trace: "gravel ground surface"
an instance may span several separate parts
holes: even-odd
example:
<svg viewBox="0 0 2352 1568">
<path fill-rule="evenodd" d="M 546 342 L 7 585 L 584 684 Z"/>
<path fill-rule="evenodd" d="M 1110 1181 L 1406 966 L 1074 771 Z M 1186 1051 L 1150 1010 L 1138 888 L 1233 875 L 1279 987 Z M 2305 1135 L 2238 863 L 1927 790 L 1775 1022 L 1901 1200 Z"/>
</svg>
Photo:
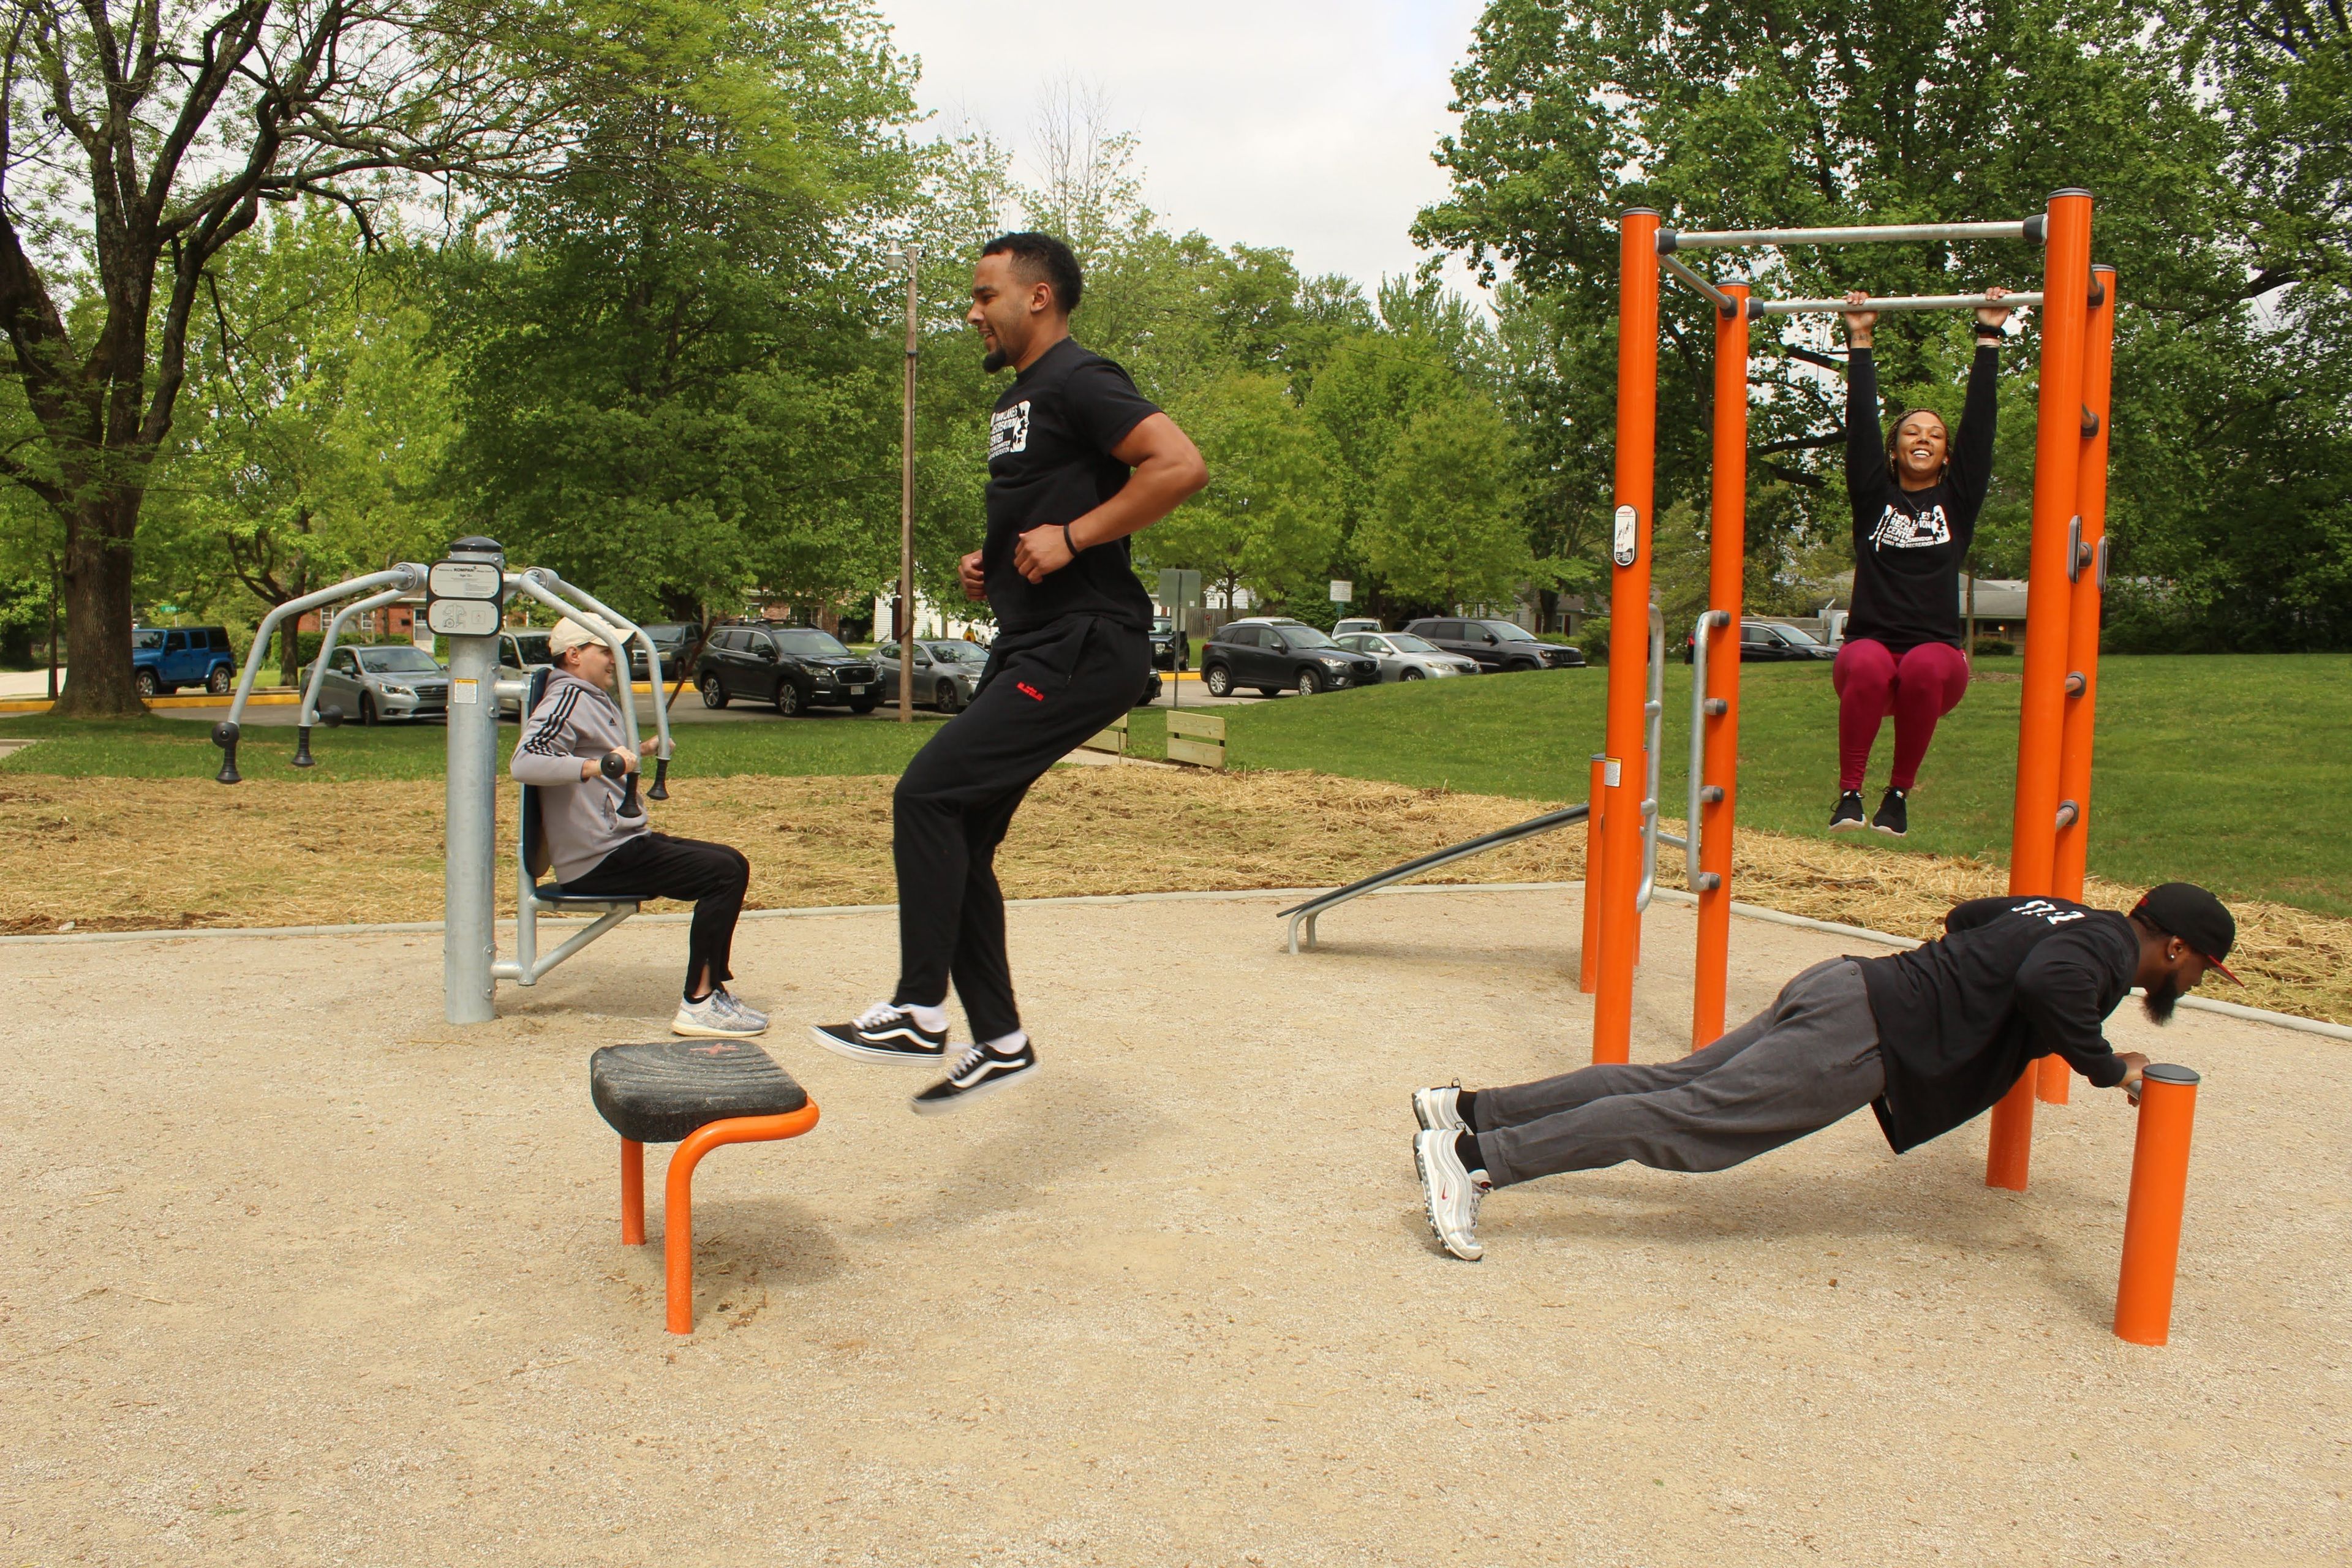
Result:
<svg viewBox="0 0 2352 1568">
<path fill-rule="evenodd" d="M 179 939 L 15 949 L 0 978 L 0 1560 L 12 1563 L 1774 1564 L 2341 1563 L 2352 1527 L 2352 1367 L 2345 1349 L 2352 1057 L 2332 1041 L 2186 1013 L 2167 1036 L 2119 1014 L 2115 1037 L 2204 1071 L 2184 1266 L 2169 1347 L 2130 1347 L 2109 1333 L 2132 1121 L 2119 1097 L 2085 1089 L 2042 1115 L 2029 1193 L 1984 1188 L 1982 1124 L 1895 1160 L 1866 1116 L 1717 1177 L 1622 1169 L 1534 1184 L 1488 1199 L 1478 1266 L 1434 1251 L 1412 1173 L 1406 1091 L 1423 1081 L 1511 1081 L 1578 1064 L 1591 1010 L 1573 984 L 1574 898 L 1466 889 L 1364 901 L 1328 919 L 1320 953 L 1286 957 L 1265 899 L 1017 908 L 1013 954 L 1046 1066 L 1034 1083 L 937 1121 L 907 1114 L 919 1076 L 819 1053 L 799 1025 L 845 1015 L 887 984 L 888 917 L 853 913 L 747 924 L 740 990 L 779 1014 L 769 1046 L 825 1110 L 807 1138 L 713 1153 L 698 1180 L 698 1332 L 663 1332 L 659 1250 L 618 1244 L 615 1142 L 587 1104 L 584 1058 L 596 1045 L 655 1037 L 684 946 L 677 925 L 628 927 L 473 1031 L 439 1024 L 436 938 Z M 1662 906 L 1650 915 L 1636 1055 L 1670 1057 L 1684 1045 L 1690 911 Z M 1759 1006 L 1789 973 L 1853 942 L 1738 921 L 1733 1003 Z"/>
</svg>

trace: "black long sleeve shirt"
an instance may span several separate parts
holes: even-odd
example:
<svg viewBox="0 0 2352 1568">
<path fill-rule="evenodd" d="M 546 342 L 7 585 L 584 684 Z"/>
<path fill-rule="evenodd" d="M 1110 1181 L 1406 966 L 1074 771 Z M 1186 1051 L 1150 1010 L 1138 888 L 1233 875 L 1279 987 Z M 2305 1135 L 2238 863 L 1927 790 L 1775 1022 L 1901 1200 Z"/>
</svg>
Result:
<svg viewBox="0 0 2352 1568">
<path fill-rule="evenodd" d="M 2053 898 L 2011 897 L 1972 900 L 1949 911 L 1946 936 L 1904 953 L 1858 960 L 1878 1032 L 1887 1089 L 1873 1107 L 1889 1143 L 1899 1153 L 1969 1121 L 2006 1095 L 2031 1061 L 2054 1052 L 2097 1087 L 2113 1087 L 2128 1070 L 2103 1037 L 2102 1022 L 2129 993 L 2139 959 L 2139 937 L 2127 917 Z"/>
<path fill-rule="evenodd" d="M 1897 656 L 1927 642 L 1959 644 L 1959 576 L 1989 486 L 1996 433 L 1998 350 L 1981 344 L 1975 353 L 1962 416 L 1952 442 L 1948 465 L 1937 483 L 1921 490 L 1904 490 L 1890 472 L 1881 434 L 1879 397 L 1871 350 L 1855 347 L 1848 357 L 1847 482 L 1852 507 L 1855 574 L 1846 637 L 1878 640 Z"/>
</svg>

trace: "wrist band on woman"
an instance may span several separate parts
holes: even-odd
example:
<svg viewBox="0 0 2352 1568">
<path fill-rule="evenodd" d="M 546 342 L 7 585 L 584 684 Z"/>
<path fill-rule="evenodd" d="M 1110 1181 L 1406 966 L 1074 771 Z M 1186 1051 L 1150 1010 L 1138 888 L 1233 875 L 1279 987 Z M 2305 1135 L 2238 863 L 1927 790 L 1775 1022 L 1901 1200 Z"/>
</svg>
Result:
<svg viewBox="0 0 2352 1568">
<path fill-rule="evenodd" d="M 1073 558 L 1079 552 L 1079 549 L 1075 543 L 1071 531 L 1071 524 L 1066 523 L 1061 525 L 1065 537 L 1066 546 Z"/>
</svg>

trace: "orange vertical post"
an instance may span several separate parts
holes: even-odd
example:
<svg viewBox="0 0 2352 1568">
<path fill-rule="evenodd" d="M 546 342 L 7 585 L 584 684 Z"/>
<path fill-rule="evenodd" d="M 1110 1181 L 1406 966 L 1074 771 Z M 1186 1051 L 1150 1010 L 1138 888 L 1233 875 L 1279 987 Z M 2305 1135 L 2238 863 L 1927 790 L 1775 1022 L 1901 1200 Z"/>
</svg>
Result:
<svg viewBox="0 0 2352 1568">
<path fill-rule="evenodd" d="M 1592 1060 L 1620 1064 L 1630 1059 L 1633 973 L 1638 952 L 1637 894 L 1641 877 L 1645 722 L 1656 397 L 1658 260 L 1656 252 L 1657 212 L 1638 207 L 1624 212 L 1621 226 L 1621 265 L 1610 646 L 1603 778 L 1606 805 Z"/>
<path fill-rule="evenodd" d="M 2070 188 L 2053 195 L 2047 210 L 2035 474 L 2032 515 L 2026 637 L 2009 886 L 2011 894 L 2045 895 L 2053 890 L 2071 591 L 2067 570 L 2080 457 L 2082 370 L 2087 312 L 2092 204 L 2089 193 Z M 2030 1161 L 2035 1071 L 2031 1066 L 1992 1111 L 1986 1180 L 1991 1185 L 2023 1190 Z"/>
<path fill-rule="evenodd" d="M 1728 616 L 1727 626 L 1697 634 L 1710 638 L 1706 698 L 1723 703 L 1722 712 L 1705 714 L 1699 823 L 1689 826 L 1700 837 L 1699 870 L 1715 880 L 1697 894 L 1697 939 L 1691 1048 L 1699 1050 L 1721 1036 L 1725 1026 L 1734 823 L 1736 811 L 1740 638 L 1745 560 L 1744 536 L 1748 377 L 1748 286 L 1727 283 L 1721 289 L 1735 301 L 1731 314 L 1717 310 L 1713 399 L 1709 608 Z"/>
<path fill-rule="evenodd" d="M 2060 784 L 2062 824 L 2055 837 L 2053 892 L 2069 900 L 2081 900 L 2086 877 L 2099 648 L 2105 572 L 2103 552 L 2116 281 L 2113 267 L 2095 266 L 2086 322 L 2082 382 L 2082 433 L 2076 486 L 2081 542 L 2073 563 L 2068 626 L 2067 697 L 2062 733 Z M 2063 1059 L 2053 1055 L 2041 1059 L 2037 1092 L 2043 1102 L 2067 1103 L 2072 1075 Z"/>
<path fill-rule="evenodd" d="M 625 1245 L 642 1245 L 645 1241 L 644 1215 L 644 1148 L 641 1142 L 623 1139 L 621 1145 L 621 1183 L 623 1218 L 623 1241 Z"/>
<path fill-rule="evenodd" d="M 1601 909 L 1601 868 L 1603 858 L 1602 826 L 1604 819 L 1604 758 L 1597 753 L 1591 758 L 1584 885 L 1582 900 L 1582 932 L 1580 954 L 1580 990 L 1588 995 L 1596 990 L 1599 969 L 1599 937 Z"/>
<path fill-rule="evenodd" d="M 2127 1205 L 2114 1330 L 2118 1338 L 2138 1344 L 2159 1346 L 2168 1342 L 2185 1203 L 2189 1157 L 2199 1075 L 2185 1068 L 2157 1063 L 2145 1068 Z"/>
</svg>

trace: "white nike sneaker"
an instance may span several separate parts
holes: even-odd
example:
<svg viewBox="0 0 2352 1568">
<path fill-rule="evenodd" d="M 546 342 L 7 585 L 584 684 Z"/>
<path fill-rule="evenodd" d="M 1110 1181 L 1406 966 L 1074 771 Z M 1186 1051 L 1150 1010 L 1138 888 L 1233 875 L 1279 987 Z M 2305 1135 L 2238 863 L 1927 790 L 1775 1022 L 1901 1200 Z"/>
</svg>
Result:
<svg viewBox="0 0 2352 1568">
<path fill-rule="evenodd" d="M 1471 1131 L 1459 1111 L 1460 1087 L 1457 1083 L 1450 1086 L 1423 1088 L 1413 1091 L 1412 1104 L 1418 1124 L 1423 1130 L 1447 1130 L 1458 1132 Z"/>
<path fill-rule="evenodd" d="M 1458 1258 L 1475 1262 L 1483 1257 L 1483 1248 L 1474 1235 L 1478 1205 L 1489 1184 L 1466 1170 L 1457 1152 L 1458 1130 L 1432 1129 L 1415 1134 L 1414 1158 L 1423 1188 L 1426 1212 L 1433 1234 L 1445 1249 Z"/>
</svg>

